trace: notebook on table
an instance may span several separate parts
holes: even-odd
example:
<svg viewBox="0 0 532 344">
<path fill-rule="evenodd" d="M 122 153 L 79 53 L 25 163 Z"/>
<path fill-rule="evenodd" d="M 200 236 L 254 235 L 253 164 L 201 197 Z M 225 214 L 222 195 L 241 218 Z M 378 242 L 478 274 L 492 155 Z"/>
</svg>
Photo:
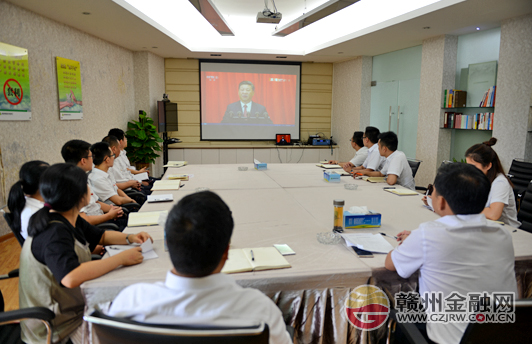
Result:
<svg viewBox="0 0 532 344">
<path fill-rule="evenodd" d="M 395 189 L 385 189 L 385 191 L 398 195 L 402 196 L 411 195 L 421 195 L 417 192 L 409 189 L 403 188 L 399 188 Z"/>
<path fill-rule="evenodd" d="M 225 264 L 222 272 L 227 274 L 232 273 L 256 271 L 285 268 L 289 268 L 292 266 L 288 262 L 275 247 L 262 247 L 259 248 L 230 249 L 228 259 Z M 253 259 L 252 257 L 252 253 L 253 251 Z"/>
<path fill-rule="evenodd" d="M 179 190 L 181 185 L 181 181 L 179 180 L 159 180 L 154 183 L 151 190 L 153 191 L 168 190 Z"/>
<path fill-rule="evenodd" d="M 167 211 L 153 211 L 149 212 L 136 212 L 128 214 L 128 227 L 151 226 L 158 225 L 158 221 L 161 214 L 169 212 Z"/>
</svg>

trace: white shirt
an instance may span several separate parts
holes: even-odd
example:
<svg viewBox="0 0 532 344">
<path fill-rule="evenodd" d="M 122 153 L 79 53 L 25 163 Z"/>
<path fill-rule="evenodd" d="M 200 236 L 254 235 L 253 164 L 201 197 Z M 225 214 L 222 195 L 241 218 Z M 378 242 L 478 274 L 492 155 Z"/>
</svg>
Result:
<svg viewBox="0 0 532 344">
<path fill-rule="evenodd" d="M 251 113 L 252 103 L 252 101 L 248 102 L 250 103 L 245 104 L 241 101 L 242 115 L 244 114 L 244 108 L 248 109 L 247 110 L 247 116 L 249 117 Z"/>
<path fill-rule="evenodd" d="M 415 184 L 414 180 L 412 176 L 412 170 L 404 153 L 396 150 L 386 158 L 385 162 L 380 172 L 385 175 L 393 174 L 397 176 L 397 184 L 415 191 Z"/>
<path fill-rule="evenodd" d="M 368 155 L 368 148 L 364 146 L 357 151 L 355 155 L 350 161 L 355 167 L 361 166 L 365 161 Z"/>
<path fill-rule="evenodd" d="M 133 174 L 127 169 L 130 168 L 129 161 L 125 152 L 126 151 L 121 151 L 118 157 L 115 158 L 114 164 L 112 168 L 112 172 L 107 171 L 113 174 L 115 179 L 118 183 L 122 183 L 134 179 Z"/>
<path fill-rule="evenodd" d="M 29 221 L 32 215 L 43 207 L 44 207 L 44 202 L 41 201 L 34 198 L 25 196 L 26 201 L 25 206 L 22 211 L 20 216 L 21 218 L 21 234 L 24 239 L 27 239 L 28 235 L 28 227 Z"/>
<path fill-rule="evenodd" d="M 93 192 L 98 196 L 99 200 L 105 203 L 110 205 L 114 205 L 114 203 L 108 199 L 114 195 L 118 195 L 117 190 L 116 182 L 113 177 L 108 173 L 101 170 L 95 167 L 88 175 L 89 184 Z"/>
<path fill-rule="evenodd" d="M 152 284 L 141 283 L 130 286 L 121 291 L 110 307 L 108 314 L 112 316 L 123 317 L 130 317 L 136 321 L 151 323 L 193 324 L 202 324 L 226 326 L 234 325 L 241 326 L 256 323 L 261 321 L 268 324 L 270 332 L 270 344 L 292 343 L 285 326 L 281 312 L 274 302 L 258 290 L 239 286 L 232 277 L 221 273 L 215 274 L 200 278 L 187 278 L 178 276 L 168 271 L 165 283 L 160 282 Z"/>
<path fill-rule="evenodd" d="M 127 156 L 127 154 L 125 150 L 121 150 L 120 154 L 119 154 L 118 158 L 122 164 L 126 167 L 126 169 L 131 167 L 131 164 Z"/>
<path fill-rule="evenodd" d="M 97 203 L 98 199 L 98 197 L 92 190 L 89 185 L 88 189 L 90 193 L 91 197 L 90 198 L 89 204 L 81 209 L 80 212 L 82 212 L 89 216 L 103 215 L 104 213 L 102 209 L 101 208 L 100 204 Z"/>
<path fill-rule="evenodd" d="M 380 169 L 385 159 L 381 157 L 378 149 L 378 144 L 374 144 L 373 146 L 368 149 L 368 154 L 366 159 L 363 164 L 363 167 L 367 169 L 371 169 L 375 171 L 380 171 Z"/>
<path fill-rule="evenodd" d="M 497 175 L 497 176 L 492 183 L 486 206 L 489 207 L 492 203 L 499 202 L 503 203 L 504 205 L 501 217 L 498 220 L 503 222 L 508 225 L 519 228 L 521 224 L 517 219 L 517 213 L 514 194 L 513 190 L 510 184 L 505 176 L 501 173 Z"/>
<path fill-rule="evenodd" d="M 514 269 L 514 252 L 511 233 L 502 226 L 492 222 L 488 222 L 483 214 L 471 215 L 445 216 L 437 220 L 420 224 L 419 228 L 413 231 L 402 244 L 392 251 L 391 258 L 399 275 L 406 279 L 419 269 L 419 291 L 422 296 L 425 292 L 438 291 L 443 292 L 443 298 L 449 297 L 453 291 L 465 296 L 470 292 L 517 292 L 517 288 Z M 467 327 L 468 323 L 453 323 L 443 324 L 427 323 L 428 338 L 439 343 L 459 343 L 463 333 Z"/>
</svg>

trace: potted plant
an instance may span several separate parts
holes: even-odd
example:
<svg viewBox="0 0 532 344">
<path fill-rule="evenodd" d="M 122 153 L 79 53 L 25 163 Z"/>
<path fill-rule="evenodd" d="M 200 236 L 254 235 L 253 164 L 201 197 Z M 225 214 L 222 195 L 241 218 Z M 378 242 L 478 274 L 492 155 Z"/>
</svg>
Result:
<svg viewBox="0 0 532 344">
<path fill-rule="evenodd" d="M 139 121 L 135 121 L 135 120 L 128 122 L 128 129 L 125 134 L 128 140 L 127 155 L 130 161 L 136 164 L 137 169 L 148 167 L 150 163 L 155 163 L 155 159 L 160 156 L 156 151 L 162 151 L 160 145 L 163 141 L 157 133 L 157 129 L 152 119 L 148 117 L 145 111 L 141 110 L 139 112 Z"/>
</svg>

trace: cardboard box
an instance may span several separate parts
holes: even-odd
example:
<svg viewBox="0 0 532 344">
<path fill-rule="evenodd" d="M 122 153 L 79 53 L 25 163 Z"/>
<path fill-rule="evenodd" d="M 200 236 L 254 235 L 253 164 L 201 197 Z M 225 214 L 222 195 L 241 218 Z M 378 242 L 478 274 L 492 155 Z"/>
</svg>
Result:
<svg viewBox="0 0 532 344">
<path fill-rule="evenodd" d="M 324 171 L 324 179 L 329 182 L 334 183 L 339 183 L 340 181 L 340 177 L 341 175 L 333 171 L 325 170 Z"/>
<path fill-rule="evenodd" d="M 348 229 L 351 228 L 366 228 L 381 227 L 381 213 L 361 214 L 353 214 L 348 211 L 344 211 L 343 215 L 344 219 L 344 228 Z"/>
</svg>

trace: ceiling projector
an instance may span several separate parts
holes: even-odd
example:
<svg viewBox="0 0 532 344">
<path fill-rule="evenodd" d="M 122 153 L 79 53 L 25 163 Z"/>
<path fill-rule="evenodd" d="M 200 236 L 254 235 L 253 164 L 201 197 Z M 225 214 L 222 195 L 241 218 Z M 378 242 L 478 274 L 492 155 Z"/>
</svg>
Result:
<svg viewBox="0 0 532 344">
<path fill-rule="evenodd" d="M 270 11 L 261 11 L 263 12 L 258 12 L 256 22 L 259 23 L 268 23 L 277 24 L 281 21 L 282 17 L 282 15 L 280 12 L 274 13 Z"/>
</svg>

